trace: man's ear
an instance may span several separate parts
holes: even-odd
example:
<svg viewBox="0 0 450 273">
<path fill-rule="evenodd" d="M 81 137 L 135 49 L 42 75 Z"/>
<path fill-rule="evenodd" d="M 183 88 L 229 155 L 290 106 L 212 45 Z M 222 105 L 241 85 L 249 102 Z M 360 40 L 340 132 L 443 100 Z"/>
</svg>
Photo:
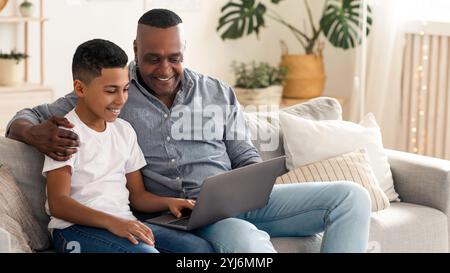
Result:
<svg viewBox="0 0 450 273">
<path fill-rule="evenodd" d="M 74 91 L 77 97 L 84 97 L 85 95 L 85 85 L 82 81 L 78 80 L 74 80 L 73 83 L 73 85 Z"/>
<path fill-rule="evenodd" d="M 135 57 L 134 55 L 134 57 L 136 62 L 137 62 L 137 43 L 135 39 L 133 42 L 133 49 Z"/>
</svg>

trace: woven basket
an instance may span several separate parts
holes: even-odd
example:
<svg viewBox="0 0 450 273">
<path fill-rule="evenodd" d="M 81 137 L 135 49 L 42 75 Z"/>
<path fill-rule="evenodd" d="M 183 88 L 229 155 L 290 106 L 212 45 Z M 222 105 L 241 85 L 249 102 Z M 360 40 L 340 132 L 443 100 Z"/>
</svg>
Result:
<svg viewBox="0 0 450 273">
<path fill-rule="evenodd" d="M 321 56 L 307 55 L 282 55 L 282 65 L 288 67 L 288 75 L 285 83 L 283 96 L 286 98 L 311 98 L 321 96 L 323 92 L 326 77 L 323 59 Z"/>
<path fill-rule="evenodd" d="M 253 89 L 235 88 L 235 92 L 237 97 L 240 104 L 244 106 L 253 105 L 279 105 L 281 101 L 283 90 L 283 86 L 270 86 L 270 87 L 259 89 Z"/>
</svg>

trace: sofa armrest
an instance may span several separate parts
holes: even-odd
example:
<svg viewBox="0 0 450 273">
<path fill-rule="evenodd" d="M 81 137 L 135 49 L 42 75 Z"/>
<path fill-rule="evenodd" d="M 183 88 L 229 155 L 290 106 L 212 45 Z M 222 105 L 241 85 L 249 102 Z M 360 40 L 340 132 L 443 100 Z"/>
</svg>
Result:
<svg viewBox="0 0 450 273">
<path fill-rule="evenodd" d="M 0 253 L 7 253 L 11 252 L 11 237 L 9 233 L 5 230 L 1 228 L 0 229 Z"/>
<path fill-rule="evenodd" d="M 402 201 L 415 204 L 431 207 L 439 210 L 448 215 L 449 211 L 450 195 L 450 161 L 403 152 L 386 149 L 390 164 L 394 182 L 394 186 Z"/>
</svg>

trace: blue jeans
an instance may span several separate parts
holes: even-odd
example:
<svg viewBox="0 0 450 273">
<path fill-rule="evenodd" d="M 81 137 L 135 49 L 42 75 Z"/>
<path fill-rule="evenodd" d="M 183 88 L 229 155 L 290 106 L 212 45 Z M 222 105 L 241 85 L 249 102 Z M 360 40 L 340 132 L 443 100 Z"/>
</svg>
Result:
<svg viewBox="0 0 450 273">
<path fill-rule="evenodd" d="M 55 229 L 53 232 L 53 239 L 55 250 L 58 252 L 68 253 L 72 252 L 83 253 L 156 253 L 161 252 L 172 253 L 202 253 L 215 252 L 210 243 L 203 239 L 191 233 L 175 230 L 146 223 L 144 223 L 152 229 L 155 239 L 155 248 L 139 241 L 138 245 L 132 244 L 128 239 L 119 237 L 104 229 L 95 228 L 79 225 L 74 225 L 64 229 Z"/>
<path fill-rule="evenodd" d="M 276 252 L 270 240 L 270 236 L 284 237 L 310 236 L 324 231 L 321 252 L 367 252 L 368 239 L 371 208 L 369 193 L 364 188 L 352 182 L 325 182 L 323 183 L 308 183 L 275 185 L 267 205 L 262 208 L 242 214 L 235 218 L 228 218 L 196 230 L 196 234 L 208 240 L 218 252 Z"/>
</svg>

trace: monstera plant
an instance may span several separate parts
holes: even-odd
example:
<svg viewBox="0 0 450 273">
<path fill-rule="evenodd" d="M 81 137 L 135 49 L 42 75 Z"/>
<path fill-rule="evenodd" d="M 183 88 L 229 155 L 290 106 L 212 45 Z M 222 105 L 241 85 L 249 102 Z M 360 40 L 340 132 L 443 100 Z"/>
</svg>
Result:
<svg viewBox="0 0 450 273">
<path fill-rule="evenodd" d="M 224 5 L 221 10 L 221 15 L 217 29 L 223 39 L 237 39 L 247 35 L 258 34 L 265 26 L 266 19 L 270 19 L 279 23 L 288 28 L 304 49 L 306 55 L 288 55 L 286 50 L 282 57 L 282 62 L 289 70 L 284 92 L 285 97 L 305 98 L 319 96 L 323 91 L 325 76 L 321 47 L 319 41 L 322 33 L 332 45 L 338 48 L 347 49 L 356 47 L 361 42 L 362 34 L 368 35 L 372 24 L 371 9 L 367 5 L 367 22 L 363 24 L 363 0 L 324 0 L 324 7 L 320 19 L 315 22 L 308 0 L 303 0 L 309 23 L 309 31 L 302 30 L 294 24 L 287 22 L 284 17 L 261 1 L 249 0 L 231 0 Z M 287 0 L 270 0 L 272 6 Z M 368 26 L 363 32 L 363 25 Z"/>
</svg>

